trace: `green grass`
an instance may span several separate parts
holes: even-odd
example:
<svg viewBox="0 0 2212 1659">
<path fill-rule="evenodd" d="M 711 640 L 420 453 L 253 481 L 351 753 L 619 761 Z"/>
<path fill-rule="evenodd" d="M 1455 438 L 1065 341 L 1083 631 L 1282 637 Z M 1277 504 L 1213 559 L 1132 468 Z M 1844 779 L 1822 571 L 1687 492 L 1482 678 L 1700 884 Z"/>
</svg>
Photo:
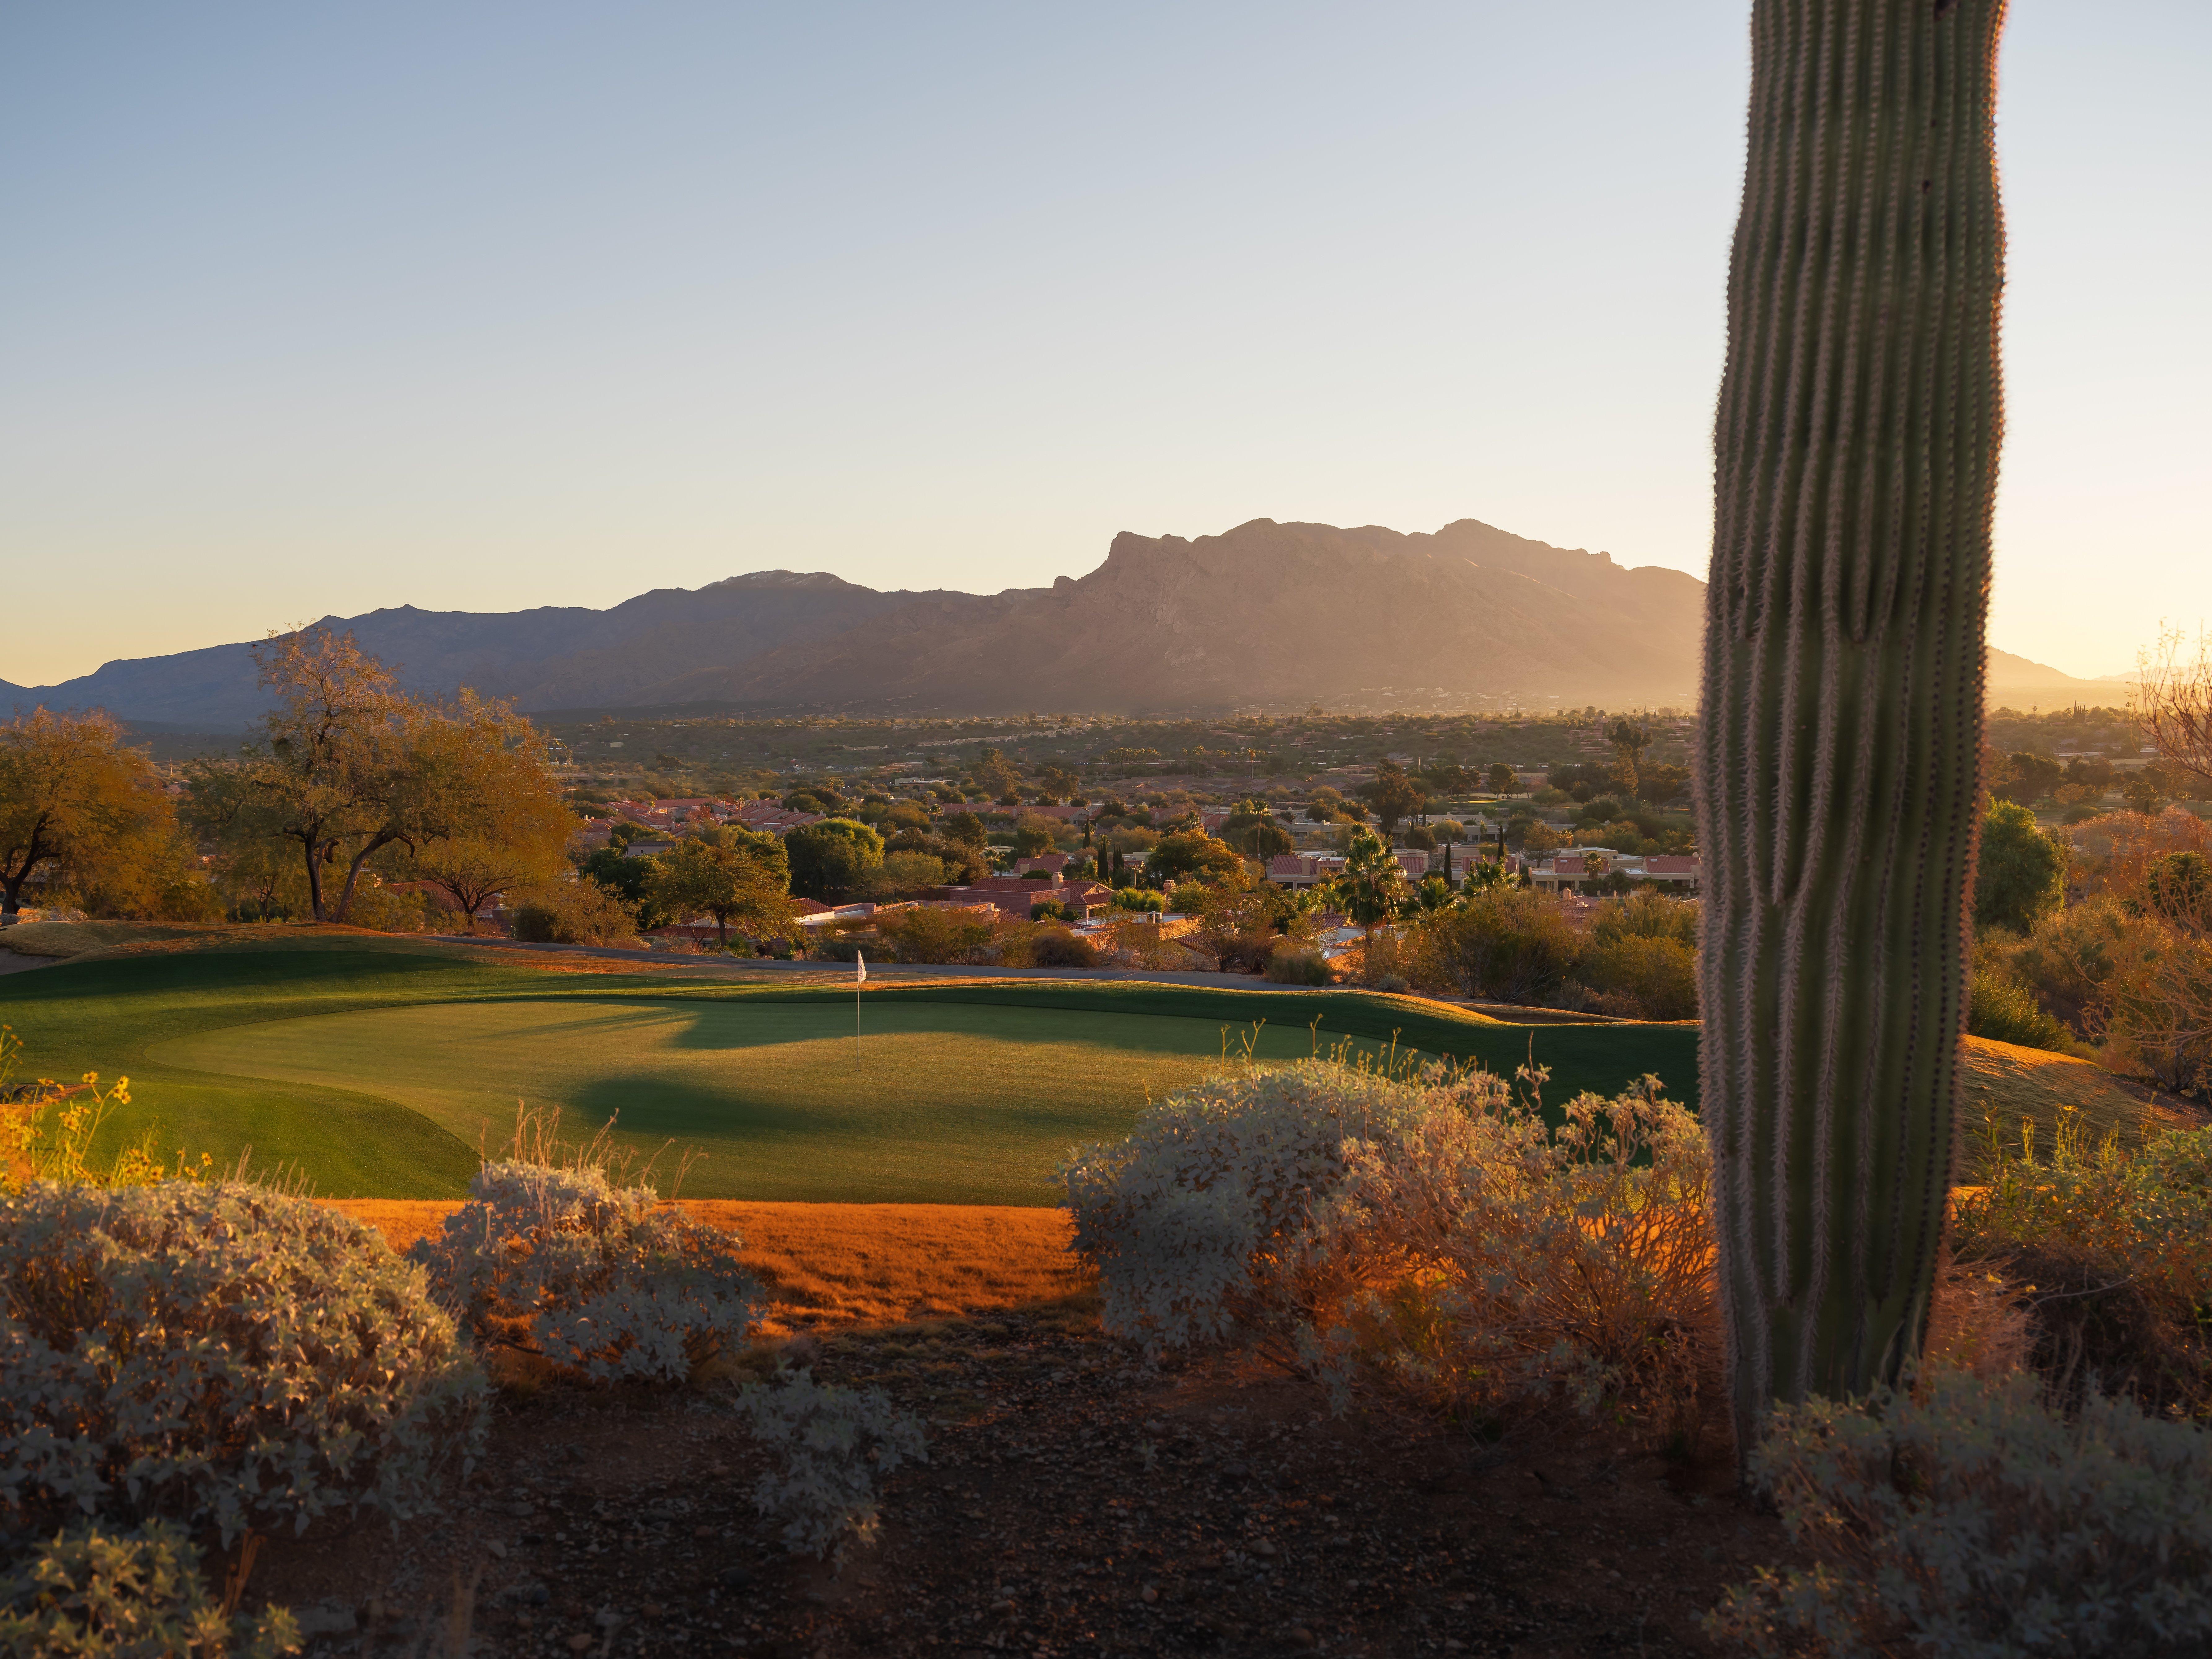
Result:
<svg viewBox="0 0 2212 1659">
<path fill-rule="evenodd" d="M 1678 1097 L 1693 1101 L 1695 1030 L 1683 1026 L 1514 1026 L 1400 997 L 1270 993 L 1103 981 L 872 983 L 854 1041 L 854 994 L 845 987 L 629 972 L 559 972 L 406 941 L 270 932 L 163 942 L 0 979 L 0 1018 L 23 1036 L 32 1067 L 72 1077 L 87 1068 L 131 1076 L 133 1102 L 113 1126 L 125 1135 L 156 1122 L 162 1145 L 298 1165 L 325 1194 L 447 1197 L 462 1193 L 486 1126 L 495 1146 L 520 1101 L 562 1107 L 577 1128 L 617 1115 L 625 1140 L 647 1152 L 671 1138 L 707 1150 L 684 1190 L 705 1197 L 1050 1204 L 1049 1171 L 1072 1145 L 1121 1135 L 1146 1101 L 1218 1069 L 1224 1048 L 1272 1060 L 1302 1056 L 1338 1041 L 1475 1060 L 1507 1072 L 1530 1057 L 1552 1067 L 1551 1100 L 1656 1071 Z"/>
</svg>

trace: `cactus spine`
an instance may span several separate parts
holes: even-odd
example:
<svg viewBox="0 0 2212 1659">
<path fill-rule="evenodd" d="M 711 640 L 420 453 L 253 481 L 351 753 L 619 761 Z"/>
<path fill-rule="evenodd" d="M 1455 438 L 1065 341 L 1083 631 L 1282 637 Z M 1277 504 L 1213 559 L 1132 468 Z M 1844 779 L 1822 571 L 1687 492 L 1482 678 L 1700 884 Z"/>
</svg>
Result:
<svg viewBox="0 0 2212 1659">
<path fill-rule="evenodd" d="M 1982 725 L 1990 530 L 2001 423 L 1996 339 L 2002 244 L 1993 142 L 1994 70 L 2003 0 L 1755 0 L 1748 158 L 1729 286 L 1729 347 L 1716 426 L 1716 507 L 1697 770 L 1706 890 L 1702 956 L 1702 1108 L 1714 1149 L 1722 1299 L 1740 1453 L 1747 1453 L 1773 1401 L 1863 1393 L 1918 1350 L 1951 1174 L 1954 1061 L 1962 1026 Z"/>
</svg>

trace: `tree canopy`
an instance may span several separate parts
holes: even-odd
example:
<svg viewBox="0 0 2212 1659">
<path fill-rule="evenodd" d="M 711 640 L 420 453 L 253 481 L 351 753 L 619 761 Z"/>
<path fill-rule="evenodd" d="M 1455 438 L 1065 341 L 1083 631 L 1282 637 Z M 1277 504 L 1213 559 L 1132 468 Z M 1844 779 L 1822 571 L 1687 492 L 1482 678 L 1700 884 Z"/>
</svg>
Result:
<svg viewBox="0 0 2212 1659">
<path fill-rule="evenodd" d="M 46 878 L 66 873 L 82 880 L 128 847 L 159 841 L 174 822 L 170 803 L 156 786 L 146 757 L 121 745 L 121 726 L 102 713 L 73 716 L 40 708 L 0 726 L 0 914 L 12 919 L 19 911 L 22 888 L 36 874 Z"/>
<path fill-rule="evenodd" d="M 1994 800 L 1983 819 L 1974 890 L 1975 924 L 2027 933 L 2038 917 L 2063 902 L 2068 854 L 2063 843 L 2040 828 L 2033 811 L 2015 801 Z"/>
<path fill-rule="evenodd" d="M 841 900 L 862 885 L 868 873 L 883 862 L 884 842 L 875 830 L 851 819 L 830 818 L 793 830 L 783 840 L 788 860 L 790 891 L 825 902 Z"/>
</svg>

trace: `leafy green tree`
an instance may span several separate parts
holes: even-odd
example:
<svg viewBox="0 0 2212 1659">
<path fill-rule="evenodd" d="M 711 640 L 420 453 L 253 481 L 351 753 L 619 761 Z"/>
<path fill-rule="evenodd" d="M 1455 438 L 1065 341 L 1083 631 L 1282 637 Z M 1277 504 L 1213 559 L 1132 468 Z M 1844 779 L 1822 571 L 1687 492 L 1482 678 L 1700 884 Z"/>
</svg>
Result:
<svg viewBox="0 0 2212 1659">
<path fill-rule="evenodd" d="M 1492 792 L 1501 798 L 1516 793 L 1521 786 L 1518 775 L 1511 766 L 1503 763 L 1497 763 L 1487 768 L 1486 781 Z"/>
<path fill-rule="evenodd" d="M 944 833 L 950 839 L 968 846 L 980 848 L 988 843 L 988 830 L 981 817 L 975 812 L 964 811 L 951 814 L 944 822 Z"/>
<path fill-rule="evenodd" d="M 874 830 L 850 819 L 831 818 L 792 830 L 783 840 L 789 862 L 790 889 L 793 893 L 827 902 L 841 900 L 862 885 L 870 872 L 881 864 L 884 854 L 884 840 Z"/>
<path fill-rule="evenodd" d="M 1998 798 L 2025 803 L 2047 798 L 2065 778 L 2066 768 L 2051 757 L 2027 752 L 2016 752 L 2003 758 L 1990 782 L 1990 793 Z"/>
<path fill-rule="evenodd" d="M 1405 772 L 1401 765 L 1386 760 L 1379 764 L 1375 780 L 1359 788 L 1358 793 L 1374 808 L 1384 837 L 1390 837 L 1400 821 L 1420 811 L 1426 805 L 1427 793 Z"/>
<path fill-rule="evenodd" d="M 1073 802 L 1079 795 L 1082 787 L 1080 779 L 1074 772 L 1058 763 L 1047 763 L 1039 773 L 1039 783 L 1043 792 L 1054 802 Z"/>
<path fill-rule="evenodd" d="M 2025 934 L 2038 917 L 2062 904 L 2068 855 L 2064 842 L 2041 829 L 2033 811 L 2015 801 L 1994 800 L 1983 818 L 1979 856 L 1974 883 L 1974 920 L 1978 927 L 2000 927 Z"/>
<path fill-rule="evenodd" d="M 719 943 L 726 947 L 730 924 L 738 921 L 750 933 L 763 938 L 787 938 L 790 928 L 790 870 L 785 844 L 773 835 L 732 826 L 720 826 L 684 839 L 669 853 L 653 860 L 646 891 L 653 906 L 679 921 L 702 914 L 714 917 Z"/>
<path fill-rule="evenodd" d="M 1052 851 L 1056 845 L 1060 826 L 1055 820 L 1036 814 L 1024 814 L 1017 820 L 1012 842 L 1017 858 L 1034 857 Z"/>
<path fill-rule="evenodd" d="M 2124 801 L 2131 810 L 2147 816 L 2156 813 L 2162 804 L 2162 799 L 2156 785 L 2139 774 L 2124 786 L 2121 792 Z"/>
<path fill-rule="evenodd" d="M 1235 880 L 1243 874 L 1243 862 L 1235 848 L 1200 830 L 1178 830 L 1162 836 L 1146 862 L 1146 878 L 1163 884 L 1182 881 L 1216 883 Z"/>
<path fill-rule="evenodd" d="M 1234 815 L 1223 824 L 1220 839 L 1246 857 L 1264 860 L 1295 851 L 1295 842 L 1289 831 L 1270 816 Z"/>
</svg>

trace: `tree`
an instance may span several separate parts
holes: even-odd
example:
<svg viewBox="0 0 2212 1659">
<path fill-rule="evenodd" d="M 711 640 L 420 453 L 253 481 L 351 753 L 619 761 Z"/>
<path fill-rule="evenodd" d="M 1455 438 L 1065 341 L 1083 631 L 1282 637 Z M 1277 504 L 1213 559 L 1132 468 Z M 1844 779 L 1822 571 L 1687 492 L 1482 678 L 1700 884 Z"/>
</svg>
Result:
<svg viewBox="0 0 2212 1659">
<path fill-rule="evenodd" d="M 1699 955 L 1701 1115 L 1711 1145 L 1719 1301 L 1740 1456 L 1750 1458 L 1776 1401 L 1856 1397 L 1896 1381 L 1922 1345 L 1947 1206 L 1981 769 L 1990 535 L 2001 421 L 1996 335 L 2002 254 L 1992 125 L 2000 0 L 1753 0 L 1748 154 L 1728 289 L 1728 346 L 1715 429 L 1715 514 L 1693 793 L 1709 877 Z"/>
<path fill-rule="evenodd" d="M 2062 904 L 2069 854 L 2059 838 L 2043 830 L 2031 809 L 2013 801 L 1993 801 L 1982 821 L 1979 855 L 1974 878 L 1973 919 L 1977 927 L 1998 927 L 2025 934 L 2038 917 Z"/>
<path fill-rule="evenodd" d="M 1271 817 L 1239 815 L 1231 817 L 1223 825 L 1220 839 L 1244 856 L 1262 860 L 1279 855 L 1295 851 L 1295 841 L 1289 832 Z"/>
<path fill-rule="evenodd" d="M 1052 851 L 1056 845 L 1060 826 L 1055 820 L 1035 813 L 1024 813 L 1016 822 L 1012 842 L 1016 857 L 1033 857 Z"/>
<path fill-rule="evenodd" d="M 1421 811 L 1426 805 L 1427 794 L 1398 764 L 1386 760 L 1379 764 L 1375 780 L 1359 788 L 1358 793 L 1375 809 L 1384 838 L 1389 837 L 1401 820 Z"/>
<path fill-rule="evenodd" d="M 142 753 L 121 747 L 121 727 L 105 714 L 58 714 L 40 707 L 0 726 L 0 925 L 12 925 L 18 915 L 23 886 L 35 875 L 87 870 L 126 844 L 160 832 L 173 818 L 169 802 L 155 786 L 150 766 Z"/>
<path fill-rule="evenodd" d="M 1615 720 L 1607 735 L 1616 752 L 1616 760 L 1612 779 L 1623 793 L 1633 799 L 1639 794 L 1641 756 L 1652 742 L 1652 734 L 1648 726 L 1624 717 Z"/>
<path fill-rule="evenodd" d="M 1180 881 L 1223 882 L 1235 880 L 1243 874 L 1243 861 L 1235 848 L 1200 830 L 1179 830 L 1162 836 L 1147 858 L 1145 869 L 1147 879 L 1163 886 Z"/>
<path fill-rule="evenodd" d="M 790 891 L 803 896 L 830 902 L 845 897 L 862 884 L 869 872 L 882 863 L 884 842 L 875 830 L 850 819 L 830 818 L 792 830 L 783 840 L 788 860 Z"/>
<path fill-rule="evenodd" d="M 2066 768 L 2051 757 L 2020 751 L 2004 757 L 1990 781 L 1990 793 L 1998 798 L 2026 803 L 2048 798 L 2066 775 Z"/>
<path fill-rule="evenodd" d="M 1040 787 L 1052 802 L 1079 803 L 1081 781 L 1078 775 L 1066 767 L 1057 763 L 1048 763 L 1040 769 L 1039 781 Z"/>
<path fill-rule="evenodd" d="M 944 830 L 947 838 L 979 849 L 988 842 L 988 830 L 981 817 L 971 811 L 962 811 L 951 815 L 945 820 Z"/>
<path fill-rule="evenodd" d="M 1502 798 L 1517 792 L 1520 785 L 1518 775 L 1512 767 L 1504 763 L 1496 763 L 1488 768 L 1486 780 L 1493 793 Z"/>
<path fill-rule="evenodd" d="M 398 691 L 392 673 L 347 635 L 319 628 L 274 635 L 256 651 L 261 685 L 278 694 L 279 702 L 235 769 L 202 768 L 193 779 L 197 818 L 222 841 L 270 837 L 290 842 L 301 860 L 311 912 L 317 921 L 344 921 L 368 861 L 389 847 L 418 855 L 433 842 L 491 839 L 508 816 L 501 797 L 544 761 L 543 738 L 507 704 L 479 698 L 465 689 L 450 706 L 417 702 Z M 334 903 L 325 890 L 325 870 L 343 870 L 343 885 Z M 550 792 L 543 781 L 520 787 Z"/>
<path fill-rule="evenodd" d="M 647 890 L 653 903 L 678 921 L 702 914 L 714 917 L 719 944 L 726 947 L 731 922 L 739 921 L 759 938 L 788 937 L 792 914 L 788 898 L 791 877 L 786 844 L 773 835 L 732 826 L 720 826 L 684 839 L 671 852 L 654 860 Z"/>
<path fill-rule="evenodd" d="M 1346 855 L 1346 866 L 1328 886 L 1329 902 L 1364 931 L 1370 945 L 1376 927 L 1397 917 L 1407 902 L 1405 872 L 1387 842 L 1376 833 L 1363 827 L 1353 830 Z"/>
<path fill-rule="evenodd" d="M 2192 642 L 2179 629 L 2162 630 L 2156 645 L 2138 653 L 2138 673 L 2130 692 L 2130 711 L 2142 736 L 2162 761 L 2192 775 L 2191 798 L 2212 797 L 2212 633 L 2201 632 Z"/>
<path fill-rule="evenodd" d="M 2160 791 L 2151 779 L 2140 774 L 2129 780 L 2121 791 L 2123 799 L 2131 810 L 2148 816 L 2156 813 L 2162 803 Z"/>
<path fill-rule="evenodd" d="M 560 870 L 574 821 L 544 769 L 544 744 L 526 720 L 478 720 L 426 723 L 418 729 L 412 763 L 447 772 L 460 785 L 442 812 L 430 815 L 419 827 L 407 873 L 445 892 L 463 920 L 463 933 L 472 933 L 477 912 L 500 894 L 548 884 Z"/>
<path fill-rule="evenodd" d="M 988 746 L 982 750 L 972 773 L 977 785 L 994 799 L 1002 797 L 1012 792 L 1018 777 L 1016 769 L 1008 763 L 999 749 Z"/>
</svg>

